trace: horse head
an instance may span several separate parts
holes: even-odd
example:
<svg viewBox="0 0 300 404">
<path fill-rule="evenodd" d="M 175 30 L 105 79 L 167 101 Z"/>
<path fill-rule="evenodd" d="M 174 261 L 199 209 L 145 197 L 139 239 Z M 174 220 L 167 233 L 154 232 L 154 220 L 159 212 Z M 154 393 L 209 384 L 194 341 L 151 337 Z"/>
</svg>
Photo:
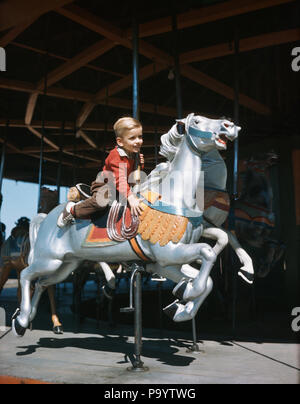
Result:
<svg viewBox="0 0 300 404">
<path fill-rule="evenodd" d="M 255 156 L 252 156 L 244 161 L 244 165 L 248 170 L 252 170 L 257 173 L 261 174 L 265 174 L 268 169 L 277 163 L 278 159 L 278 155 L 275 152 L 271 151 L 269 152 L 263 152 L 255 154 Z"/>
<path fill-rule="evenodd" d="M 185 119 L 177 120 L 178 123 L 184 125 L 186 134 L 192 141 L 194 145 L 200 150 L 205 152 L 210 150 L 215 147 L 219 150 L 227 150 L 227 140 L 233 141 L 238 137 L 238 133 L 242 128 L 236 125 L 228 119 L 224 118 L 218 119 L 213 119 L 191 113 Z"/>
</svg>

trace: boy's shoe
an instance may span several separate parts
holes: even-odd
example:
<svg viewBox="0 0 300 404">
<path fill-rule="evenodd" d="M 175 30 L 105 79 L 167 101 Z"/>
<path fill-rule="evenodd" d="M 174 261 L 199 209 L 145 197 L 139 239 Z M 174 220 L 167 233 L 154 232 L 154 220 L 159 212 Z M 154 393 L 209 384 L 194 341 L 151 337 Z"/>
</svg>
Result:
<svg viewBox="0 0 300 404">
<path fill-rule="evenodd" d="M 67 225 L 73 223 L 71 222 L 75 221 L 75 218 L 71 212 L 71 208 L 76 204 L 73 202 L 68 202 L 63 211 L 59 216 L 57 222 L 57 226 L 61 228 L 63 228 Z"/>
</svg>

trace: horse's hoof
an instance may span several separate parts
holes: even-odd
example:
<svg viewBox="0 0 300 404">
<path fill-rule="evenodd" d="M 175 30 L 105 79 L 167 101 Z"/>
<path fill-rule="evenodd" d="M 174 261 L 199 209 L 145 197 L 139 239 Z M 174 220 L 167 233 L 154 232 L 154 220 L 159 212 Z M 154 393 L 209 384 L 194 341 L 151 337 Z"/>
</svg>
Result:
<svg viewBox="0 0 300 404">
<path fill-rule="evenodd" d="M 115 290 L 111 288 L 110 288 L 107 284 L 102 287 L 103 293 L 107 299 L 112 300 L 115 294 Z"/>
<path fill-rule="evenodd" d="M 12 328 L 13 332 L 16 337 L 23 337 L 26 331 L 26 328 L 22 327 L 19 323 L 18 319 L 16 318 L 15 317 L 12 321 Z"/>
<path fill-rule="evenodd" d="M 252 274 L 242 269 L 240 269 L 240 271 L 238 273 L 239 276 L 245 281 L 250 284 L 252 284 L 254 280 L 254 274 Z"/>
<path fill-rule="evenodd" d="M 185 279 L 184 279 L 178 283 L 174 289 L 173 288 L 172 294 L 179 299 L 182 300 L 184 299 L 184 293 L 189 282 Z"/>
<path fill-rule="evenodd" d="M 60 335 L 63 334 L 63 330 L 62 326 L 54 326 L 53 329 L 54 334 Z"/>
<path fill-rule="evenodd" d="M 173 320 L 178 308 L 178 304 L 179 300 L 177 300 L 172 303 L 164 308 L 163 309 L 164 313 L 170 318 Z"/>
</svg>

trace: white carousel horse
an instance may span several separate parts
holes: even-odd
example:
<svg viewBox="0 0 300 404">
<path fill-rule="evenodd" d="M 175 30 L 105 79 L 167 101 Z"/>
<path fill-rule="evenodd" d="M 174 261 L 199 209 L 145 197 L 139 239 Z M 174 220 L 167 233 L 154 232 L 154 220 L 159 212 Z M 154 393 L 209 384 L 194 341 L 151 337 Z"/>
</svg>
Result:
<svg viewBox="0 0 300 404">
<path fill-rule="evenodd" d="M 182 283 L 182 277 L 187 275 L 191 280 L 185 287 L 184 294 L 184 304 L 179 302 L 173 317 L 173 321 L 185 321 L 193 318 L 212 286 L 212 282 L 209 275 L 216 259 L 216 255 L 213 249 L 206 243 L 197 243 L 203 231 L 201 205 L 199 208 L 197 199 L 203 192 L 203 188 L 199 187 L 202 165 L 202 159 L 205 154 L 214 149 L 226 149 L 226 144 L 223 139 L 235 140 L 239 129 L 231 122 L 225 119 L 215 120 L 205 118 L 205 122 L 198 116 L 192 115 L 186 123 L 186 133 L 172 140 L 176 149 L 175 156 L 169 166 L 168 173 L 160 184 L 161 193 L 158 201 L 149 202 L 151 211 L 159 212 L 159 217 L 165 218 L 164 214 L 186 220 L 184 230 L 179 240 L 173 239 L 162 245 L 158 242 L 154 243 L 138 234 L 135 239 L 143 253 L 152 262 L 147 265 L 147 271 L 161 275 L 177 283 Z M 30 254 L 30 264 L 21 274 L 22 299 L 20 311 L 13 319 L 13 328 L 15 335 L 23 336 L 29 323 L 35 316 L 39 299 L 42 293 L 47 286 L 63 281 L 76 267 L 81 260 L 88 260 L 103 262 L 125 262 L 138 260 L 138 256 L 132 248 L 129 240 L 122 242 L 113 242 L 103 247 L 91 247 L 87 248 L 81 245 L 85 239 L 90 222 L 89 220 L 76 220 L 75 224 L 63 229 L 58 228 L 56 224 L 58 216 L 64 208 L 64 203 L 50 212 L 40 226 L 35 244 Z M 30 283 L 37 278 L 35 293 L 31 303 L 30 298 Z M 199 271 L 185 265 L 201 260 L 201 267 Z M 164 139 L 167 144 L 168 133 Z"/>
<path fill-rule="evenodd" d="M 11 271 L 14 270 L 17 272 L 18 282 L 18 289 L 17 293 L 19 302 L 21 299 L 21 291 L 20 280 L 21 272 L 27 265 L 27 261 L 30 248 L 30 241 L 35 239 L 37 230 L 41 221 L 46 217 L 46 213 L 40 213 L 31 221 L 25 217 L 21 217 L 16 224 L 16 226 L 12 231 L 10 237 L 2 244 L 0 256 L 1 263 L 0 268 L 0 294 L 9 277 Z M 46 187 L 42 187 L 41 193 L 39 212 L 48 212 L 54 208 L 57 204 L 57 191 L 52 191 Z M 53 325 L 53 332 L 56 334 L 63 334 L 63 328 L 56 311 L 55 294 L 53 286 L 47 288 L 50 304 L 51 314 L 51 318 Z"/>
<path fill-rule="evenodd" d="M 220 208 L 217 204 L 212 203 L 204 209 L 203 215 L 204 219 L 203 223 L 204 227 L 202 237 L 218 241 L 213 248 L 216 255 L 219 255 L 224 248 L 229 243 L 237 255 L 242 265 L 241 270 L 237 273 L 247 282 L 252 284 L 254 271 L 251 257 L 247 253 L 241 246 L 233 233 L 222 227 L 228 217 L 228 210 Z M 226 198 L 229 203 L 229 198 L 226 191 L 227 175 L 227 169 L 224 161 L 218 150 L 226 150 L 226 139 L 224 136 L 220 139 L 221 147 L 215 148 L 202 155 L 202 170 L 204 173 L 204 199 L 211 199 L 213 203 L 214 197 Z M 145 182 L 141 185 L 141 191 L 149 188 L 154 189 L 158 189 L 160 183 L 168 174 L 170 165 L 177 151 L 178 146 L 173 145 L 180 136 L 177 125 L 174 125 L 169 132 L 161 137 L 162 146 L 159 153 L 167 158 L 167 162 L 159 164 L 150 174 Z M 195 116 L 191 113 L 187 118 L 176 121 L 182 125 L 189 126 L 191 120 L 196 120 L 198 127 L 206 128 L 210 121 L 215 122 L 215 120 L 211 120 L 200 116 Z M 240 131 L 239 126 L 236 131 Z"/>
</svg>

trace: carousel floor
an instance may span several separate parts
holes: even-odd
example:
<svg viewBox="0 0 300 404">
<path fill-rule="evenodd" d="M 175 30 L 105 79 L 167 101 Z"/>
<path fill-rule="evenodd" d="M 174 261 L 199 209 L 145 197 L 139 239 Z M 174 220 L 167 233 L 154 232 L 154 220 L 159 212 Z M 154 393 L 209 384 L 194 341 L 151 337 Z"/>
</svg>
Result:
<svg viewBox="0 0 300 404">
<path fill-rule="evenodd" d="M 64 328 L 64 335 L 56 335 L 52 332 L 48 305 L 42 302 L 32 331 L 28 330 L 23 338 L 16 338 L 11 331 L 9 320 L 16 307 L 16 289 L 13 280 L 3 291 L 0 297 L 0 307 L 4 308 L 7 316 L 6 325 L 0 324 L 0 384 L 42 382 L 70 384 L 161 384 L 185 385 L 202 384 L 242 384 L 296 384 L 300 382 L 299 345 L 296 341 L 284 340 L 253 340 L 253 338 L 222 339 L 199 335 L 198 345 L 203 352 L 197 353 L 186 352 L 191 343 L 192 333 L 172 330 L 163 330 L 163 336 L 158 329 L 143 328 L 143 348 L 142 359 L 149 370 L 145 372 L 134 373 L 127 370 L 131 365 L 134 350 L 133 327 L 125 324 L 117 325 L 113 328 L 105 322 L 87 319 L 79 325 L 70 307 L 71 297 L 71 285 L 60 291 L 58 296 L 59 312 Z"/>
</svg>

